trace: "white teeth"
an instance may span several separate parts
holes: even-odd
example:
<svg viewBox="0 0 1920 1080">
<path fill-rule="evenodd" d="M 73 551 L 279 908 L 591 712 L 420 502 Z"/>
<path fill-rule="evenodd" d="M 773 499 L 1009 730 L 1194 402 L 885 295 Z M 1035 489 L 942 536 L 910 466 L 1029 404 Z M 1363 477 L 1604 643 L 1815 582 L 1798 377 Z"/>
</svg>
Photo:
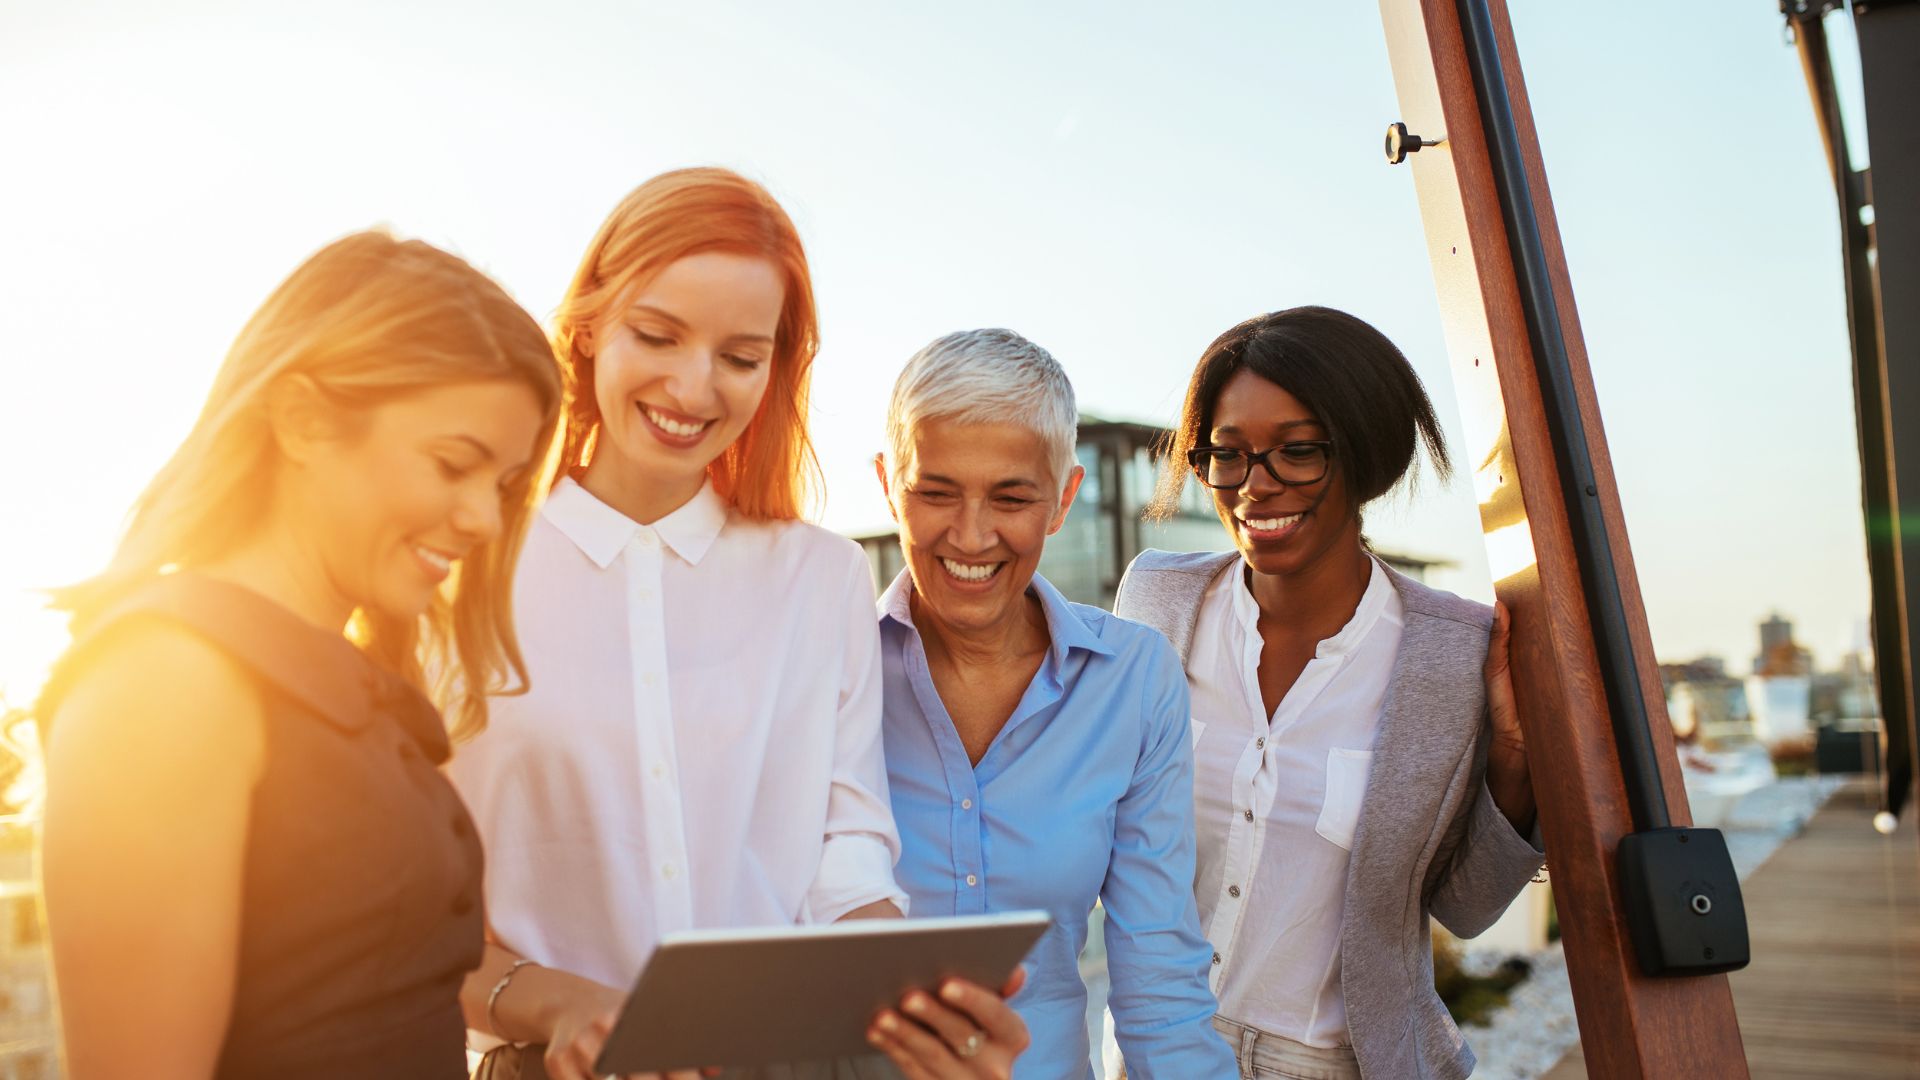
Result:
<svg viewBox="0 0 1920 1080">
<path fill-rule="evenodd" d="M 966 564 L 951 559 L 941 558 L 941 563 L 948 573 L 961 580 L 971 582 L 983 581 L 993 576 L 1003 564 L 999 563 L 983 564 Z"/>
<path fill-rule="evenodd" d="M 670 434 L 685 437 L 696 435 L 703 431 L 710 422 L 694 423 L 687 423 L 671 419 L 654 409 L 643 404 L 642 408 L 648 418 L 654 423 Z"/>
<path fill-rule="evenodd" d="M 453 560 L 449 557 L 427 548 L 415 546 L 413 550 L 424 561 L 442 571 L 446 571 L 450 569 Z"/>
<path fill-rule="evenodd" d="M 1250 531 L 1270 532 L 1277 531 L 1289 527 L 1301 520 L 1304 514 L 1295 514 L 1284 517 L 1261 519 L 1246 519 L 1245 524 Z"/>
</svg>

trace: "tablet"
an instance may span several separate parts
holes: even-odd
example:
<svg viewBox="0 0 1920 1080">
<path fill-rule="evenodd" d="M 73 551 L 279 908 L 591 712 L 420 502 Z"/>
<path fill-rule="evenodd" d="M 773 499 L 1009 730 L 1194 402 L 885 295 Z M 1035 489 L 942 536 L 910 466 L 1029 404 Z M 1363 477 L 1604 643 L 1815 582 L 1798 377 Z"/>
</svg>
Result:
<svg viewBox="0 0 1920 1080">
<path fill-rule="evenodd" d="M 680 932 L 665 936 L 637 981 L 595 1067 L 598 1072 L 615 1074 L 710 1066 L 749 1067 L 839 1058 L 875 1053 L 865 1036 L 877 1011 L 894 1006 L 909 989 L 935 990 L 944 979 L 956 976 L 990 988 L 1002 986 L 1051 922 L 1045 911 L 1022 911 L 982 916 L 917 919 L 859 919 L 818 926 Z"/>
</svg>

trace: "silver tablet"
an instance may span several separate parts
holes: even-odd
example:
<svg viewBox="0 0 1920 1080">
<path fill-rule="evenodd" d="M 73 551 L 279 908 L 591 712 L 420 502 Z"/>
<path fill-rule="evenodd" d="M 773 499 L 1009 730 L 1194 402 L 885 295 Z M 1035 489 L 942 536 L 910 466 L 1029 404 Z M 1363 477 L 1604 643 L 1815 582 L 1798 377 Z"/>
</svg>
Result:
<svg viewBox="0 0 1920 1080">
<path fill-rule="evenodd" d="M 666 935 L 642 972 L 595 1067 L 599 1073 L 624 1073 L 710 1066 L 748 1067 L 839 1058 L 875 1052 L 864 1037 L 875 1014 L 915 987 L 934 991 L 945 978 L 963 978 L 989 988 L 1001 987 L 1051 922 L 1045 911 L 1020 912 L 956 918 L 850 920 L 823 926 L 685 932 Z"/>
</svg>

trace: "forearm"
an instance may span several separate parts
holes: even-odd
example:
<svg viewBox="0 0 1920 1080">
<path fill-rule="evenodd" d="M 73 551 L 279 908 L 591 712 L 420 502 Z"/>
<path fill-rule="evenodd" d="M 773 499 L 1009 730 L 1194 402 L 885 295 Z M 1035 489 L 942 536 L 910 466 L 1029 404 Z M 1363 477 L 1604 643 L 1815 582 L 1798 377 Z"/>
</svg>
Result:
<svg viewBox="0 0 1920 1080">
<path fill-rule="evenodd" d="M 467 1027 L 515 1043 L 541 1043 L 549 1040 L 561 1015 L 571 1010 L 581 1010 L 610 1001 L 619 1003 L 620 992 L 583 977 L 532 963 L 521 965 L 496 997 L 493 990 L 521 957 L 497 944 L 488 943 L 481 964 L 466 977 L 459 996 Z"/>
</svg>

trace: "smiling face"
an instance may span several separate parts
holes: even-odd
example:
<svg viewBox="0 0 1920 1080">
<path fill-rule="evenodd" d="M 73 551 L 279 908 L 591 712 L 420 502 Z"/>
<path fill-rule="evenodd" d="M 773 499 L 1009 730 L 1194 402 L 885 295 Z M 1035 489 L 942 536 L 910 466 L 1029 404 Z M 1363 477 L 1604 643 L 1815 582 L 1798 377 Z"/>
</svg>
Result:
<svg viewBox="0 0 1920 1080">
<path fill-rule="evenodd" d="M 1218 514 L 1248 565 L 1259 574 L 1291 575 L 1313 565 L 1329 551 L 1360 545 L 1359 516 L 1349 497 L 1337 454 L 1325 477 L 1313 484 L 1284 486 L 1258 465 L 1250 469 L 1246 480 L 1236 489 L 1211 489 Z M 1212 409 L 1211 426 L 1204 434 L 1206 443 L 1257 453 L 1284 442 L 1330 439 L 1330 435 L 1310 409 L 1282 387 L 1250 371 L 1242 370 L 1225 383 Z"/>
<path fill-rule="evenodd" d="M 523 481 L 531 468 L 544 416 L 537 396 L 522 382 L 498 380 L 450 385 L 416 392 L 378 405 L 335 428 L 336 436 L 301 442 L 299 466 L 288 473 L 302 517 L 297 531 L 315 541 L 321 570 L 333 592 L 348 605 L 403 620 L 420 617 L 461 556 L 500 535 L 507 489 Z"/>
<path fill-rule="evenodd" d="M 767 391 L 785 288 L 779 269 L 764 258 L 709 251 L 681 258 L 644 283 L 606 319 L 593 327 L 594 395 L 600 418 L 598 439 L 584 485 L 604 501 L 646 522 L 690 500 L 704 481 L 707 468 L 747 429 Z"/>
<path fill-rule="evenodd" d="M 875 462 L 900 532 L 902 545 L 920 605 L 940 624 L 965 632 L 988 631 L 1018 617 L 1047 536 L 1060 530 L 1083 475 L 1075 465 L 1063 485 L 1054 470 L 1049 446 L 1039 433 L 1020 424 L 962 423 L 932 417 L 915 425 L 901 470 L 890 476 L 884 458 Z"/>
</svg>

